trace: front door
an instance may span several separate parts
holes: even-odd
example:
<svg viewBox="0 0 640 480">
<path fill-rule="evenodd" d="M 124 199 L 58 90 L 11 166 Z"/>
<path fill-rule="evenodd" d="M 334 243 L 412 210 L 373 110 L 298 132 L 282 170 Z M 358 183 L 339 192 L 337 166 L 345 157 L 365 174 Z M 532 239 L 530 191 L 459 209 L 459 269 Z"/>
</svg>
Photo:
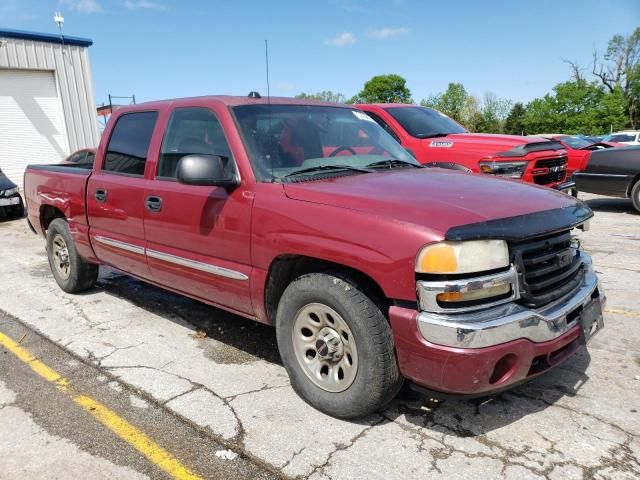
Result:
<svg viewBox="0 0 640 480">
<path fill-rule="evenodd" d="M 180 107 L 172 111 L 168 122 L 157 163 L 155 179 L 149 181 L 145 195 L 147 206 L 144 213 L 148 263 L 153 280 L 173 289 L 240 312 L 251 313 L 249 281 L 250 268 L 250 231 L 252 196 L 241 186 L 231 191 L 221 187 L 187 185 L 179 183 L 176 178 L 178 162 L 187 154 L 219 155 L 229 158 L 229 168 L 236 168 L 224 131 L 214 112 L 206 107 Z"/>
<path fill-rule="evenodd" d="M 103 155 L 104 159 L 91 176 L 87 186 L 87 209 L 90 226 L 90 234 L 92 245 L 97 257 L 103 262 L 131 274 L 142 277 L 148 277 L 149 273 L 145 253 L 144 211 L 145 187 L 146 180 L 144 176 L 149 147 L 158 115 L 155 111 L 122 114 L 111 131 L 109 142 Z"/>
</svg>

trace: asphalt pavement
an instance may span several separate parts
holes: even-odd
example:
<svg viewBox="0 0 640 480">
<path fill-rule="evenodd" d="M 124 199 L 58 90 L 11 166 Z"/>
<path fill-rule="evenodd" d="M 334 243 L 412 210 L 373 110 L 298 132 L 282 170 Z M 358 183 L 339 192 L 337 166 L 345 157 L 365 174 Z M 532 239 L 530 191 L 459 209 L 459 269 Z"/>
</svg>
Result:
<svg viewBox="0 0 640 480">
<path fill-rule="evenodd" d="M 263 478 L 280 477 L 312 479 L 494 479 L 640 478 L 640 217 L 626 200 L 585 196 L 596 213 L 591 230 L 580 235 L 583 246 L 591 253 L 608 297 L 604 328 L 585 349 L 558 368 L 514 390 L 490 399 L 439 402 L 402 393 L 385 412 L 357 421 L 339 421 L 315 411 L 294 394 L 277 353 L 274 330 L 133 279 L 114 270 L 102 268 L 97 287 L 79 296 L 61 292 L 50 274 L 42 240 L 29 231 L 24 221 L 0 222 L 0 311 L 0 331 L 66 380 L 70 386 L 46 378 L 4 346 L 0 350 L 0 478 L 163 478 L 181 470 L 203 478 Z M 115 417 L 101 415 L 77 399 L 82 395 L 107 408 Z M 147 438 L 153 448 L 146 449 L 134 439 Z"/>
</svg>

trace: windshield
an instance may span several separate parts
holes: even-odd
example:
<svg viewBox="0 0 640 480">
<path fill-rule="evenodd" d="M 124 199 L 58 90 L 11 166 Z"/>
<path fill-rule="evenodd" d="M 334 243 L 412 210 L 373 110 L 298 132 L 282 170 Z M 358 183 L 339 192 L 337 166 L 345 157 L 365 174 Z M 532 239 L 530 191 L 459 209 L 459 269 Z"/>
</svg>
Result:
<svg viewBox="0 0 640 480">
<path fill-rule="evenodd" d="M 573 149 L 580 149 L 594 144 L 594 142 L 580 137 L 569 136 L 560 137 L 560 140 L 571 147 Z"/>
<path fill-rule="evenodd" d="M 290 181 L 298 171 L 302 175 L 316 175 L 334 170 L 346 175 L 368 173 L 367 167 L 374 163 L 389 160 L 398 160 L 418 166 L 415 159 L 375 122 L 363 112 L 348 108 L 325 106 L 291 105 L 238 105 L 232 109 L 237 121 L 255 173 L 259 181 Z M 339 171 L 340 166 L 348 167 Z"/>
<path fill-rule="evenodd" d="M 391 116 L 412 136 L 419 138 L 427 138 L 457 133 L 467 133 L 465 129 L 449 117 L 431 108 L 413 106 L 411 107 L 390 107 L 386 109 Z"/>
<path fill-rule="evenodd" d="M 631 142 L 635 141 L 635 137 L 636 135 L 632 133 L 622 133 L 620 134 L 613 134 L 609 135 L 604 138 L 604 141 L 619 142 Z"/>
</svg>

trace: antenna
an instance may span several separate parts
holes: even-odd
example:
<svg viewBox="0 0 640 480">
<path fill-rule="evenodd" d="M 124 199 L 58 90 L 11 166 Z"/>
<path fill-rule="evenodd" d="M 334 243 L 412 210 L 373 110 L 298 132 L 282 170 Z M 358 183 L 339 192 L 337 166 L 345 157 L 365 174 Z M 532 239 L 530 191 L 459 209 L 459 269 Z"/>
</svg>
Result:
<svg viewBox="0 0 640 480">
<path fill-rule="evenodd" d="M 269 135 L 271 135 L 272 129 L 271 115 L 270 102 L 270 93 L 269 70 L 268 43 L 268 39 L 265 39 L 265 55 L 266 71 L 267 93 L 268 116 L 269 128 Z M 269 158 L 270 162 L 271 172 L 271 182 L 275 182 L 274 167 L 274 163 L 273 158 Z"/>
<path fill-rule="evenodd" d="M 268 40 L 265 39 L 265 50 L 266 70 L 267 94 L 267 98 L 269 104 L 270 102 L 270 93 L 269 72 L 269 67 L 268 46 Z"/>
<path fill-rule="evenodd" d="M 57 24 L 62 44 L 62 49 L 63 53 L 65 52 L 64 37 L 63 33 L 62 31 L 64 22 L 64 18 L 61 12 L 57 10 L 54 14 L 54 22 Z"/>
</svg>

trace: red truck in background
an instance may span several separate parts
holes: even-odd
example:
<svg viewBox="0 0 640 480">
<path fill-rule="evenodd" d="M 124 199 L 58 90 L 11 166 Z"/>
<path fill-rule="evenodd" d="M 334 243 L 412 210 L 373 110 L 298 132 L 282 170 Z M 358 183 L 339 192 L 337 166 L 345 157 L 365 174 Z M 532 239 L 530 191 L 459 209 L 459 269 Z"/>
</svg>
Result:
<svg viewBox="0 0 640 480">
<path fill-rule="evenodd" d="M 281 98 L 262 99 L 253 94 L 252 98 L 216 96 L 147 103 L 120 108 L 109 120 L 93 163 L 28 166 L 24 177 L 29 226 L 45 239 L 52 276 L 65 292 L 76 293 L 93 287 L 100 265 L 108 265 L 150 283 L 276 327 L 278 348 L 294 389 L 307 402 L 326 413 L 343 418 L 361 417 L 387 405 L 406 379 L 417 391 L 453 395 L 487 395 L 534 377 L 567 360 L 602 326 L 603 295 L 590 259 L 573 236 L 593 215 L 585 204 L 566 195 L 517 182 L 450 170 L 424 168 L 366 114 L 350 106 Z"/>
<path fill-rule="evenodd" d="M 516 179 L 565 191 L 576 187 L 571 181 L 567 181 L 567 152 L 561 143 L 535 137 L 527 137 L 507 135 L 470 133 L 462 126 L 444 114 L 433 109 L 414 105 L 402 104 L 357 104 L 356 107 L 365 112 L 400 143 L 404 147 L 423 165 L 462 170 Z"/>
<path fill-rule="evenodd" d="M 570 180 L 576 171 L 584 171 L 587 165 L 592 152 L 604 149 L 627 146 L 626 144 L 604 141 L 600 141 L 596 142 L 580 136 L 574 135 L 559 135 L 543 134 L 539 137 L 560 142 L 568 152 L 567 175 Z"/>
</svg>

